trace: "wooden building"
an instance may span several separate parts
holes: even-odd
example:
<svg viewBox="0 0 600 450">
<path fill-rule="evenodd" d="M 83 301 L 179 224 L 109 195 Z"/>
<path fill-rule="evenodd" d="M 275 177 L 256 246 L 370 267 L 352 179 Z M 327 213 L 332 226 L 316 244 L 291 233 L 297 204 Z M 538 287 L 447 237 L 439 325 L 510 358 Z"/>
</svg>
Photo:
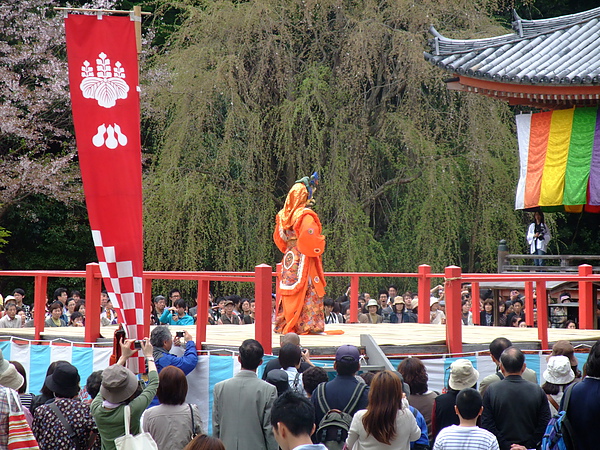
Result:
<svg viewBox="0 0 600 450">
<path fill-rule="evenodd" d="M 548 19 L 526 20 L 516 15 L 512 23 L 513 33 L 482 39 L 461 40 L 444 37 L 432 26 L 429 30 L 434 37 L 430 41 L 431 51 L 424 53 L 425 59 L 455 76 L 446 82 L 449 89 L 476 93 L 505 100 L 514 105 L 527 105 L 545 109 L 559 109 L 571 107 L 597 106 L 600 101 L 600 7 L 585 12 Z"/>
</svg>

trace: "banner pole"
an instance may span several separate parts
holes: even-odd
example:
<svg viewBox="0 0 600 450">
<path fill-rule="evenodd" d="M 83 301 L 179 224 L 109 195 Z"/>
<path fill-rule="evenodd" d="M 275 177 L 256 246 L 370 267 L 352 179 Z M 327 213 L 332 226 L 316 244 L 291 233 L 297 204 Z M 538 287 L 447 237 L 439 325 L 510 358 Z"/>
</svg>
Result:
<svg viewBox="0 0 600 450">
<path fill-rule="evenodd" d="M 133 12 L 130 10 L 111 10 L 103 9 L 81 8 L 59 7 L 53 7 L 54 10 L 61 11 L 89 12 L 111 14 L 121 14 L 123 15 L 130 14 Z M 141 12 L 141 6 L 139 8 L 140 10 L 138 16 L 147 15 L 151 15 L 151 12 Z M 134 14 L 135 10 L 136 6 L 134 6 Z"/>
<path fill-rule="evenodd" d="M 142 13 L 140 4 L 133 7 L 133 16 L 135 31 L 137 52 L 139 56 L 142 52 L 142 48 L 141 25 L 141 21 Z"/>
</svg>

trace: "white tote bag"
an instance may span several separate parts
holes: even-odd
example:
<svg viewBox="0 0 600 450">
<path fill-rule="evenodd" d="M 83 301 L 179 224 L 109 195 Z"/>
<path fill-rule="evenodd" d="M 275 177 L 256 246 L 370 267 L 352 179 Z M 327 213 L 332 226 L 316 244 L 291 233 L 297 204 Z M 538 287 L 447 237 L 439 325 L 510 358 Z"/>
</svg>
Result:
<svg viewBox="0 0 600 450">
<path fill-rule="evenodd" d="M 143 432 L 135 436 L 130 434 L 130 406 L 126 404 L 124 412 L 125 435 L 114 440 L 117 450 L 158 450 L 157 444 L 149 433 Z"/>
</svg>

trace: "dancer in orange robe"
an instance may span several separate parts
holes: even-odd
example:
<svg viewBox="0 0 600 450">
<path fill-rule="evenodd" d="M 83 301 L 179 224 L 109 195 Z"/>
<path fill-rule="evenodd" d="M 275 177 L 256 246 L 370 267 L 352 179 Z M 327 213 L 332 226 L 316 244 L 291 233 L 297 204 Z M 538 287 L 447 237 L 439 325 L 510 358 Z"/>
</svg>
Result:
<svg viewBox="0 0 600 450">
<path fill-rule="evenodd" d="M 290 190 L 284 206 L 276 216 L 276 224 L 273 237 L 276 245 L 284 255 L 282 262 L 282 271 L 280 281 L 280 298 L 277 305 L 277 315 L 275 321 L 275 332 L 283 334 L 293 332 L 299 334 L 322 333 L 324 329 L 323 299 L 326 284 L 324 278 L 321 257 L 325 247 L 325 237 L 321 234 L 322 228 L 317 214 L 310 208 L 314 203 L 312 196 L 319 178 L 316 172 L 310 178 L 306 177 L 296 182 Z"/>
</svg>

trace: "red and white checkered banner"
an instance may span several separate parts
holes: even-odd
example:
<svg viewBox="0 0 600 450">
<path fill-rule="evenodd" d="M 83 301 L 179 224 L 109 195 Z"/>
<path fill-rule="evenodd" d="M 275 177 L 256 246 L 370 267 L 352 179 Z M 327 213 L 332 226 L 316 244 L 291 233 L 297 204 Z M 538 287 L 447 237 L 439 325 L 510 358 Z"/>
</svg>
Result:
<svg viewBox="0 0 600 450">
<path fill-rule="evenodd" d="M 122 16 L 70 15 L 65 19 L 70 89 L 77 145 L 86 201 L 94 243 L 105 285 L 121 322 L 125 324 L 128 338 L 143 338 L 143 310 L 142 287 L 143 258 L 140 117 L 137 52 L 134 24 L 130 17 Z"/>
</svg>

